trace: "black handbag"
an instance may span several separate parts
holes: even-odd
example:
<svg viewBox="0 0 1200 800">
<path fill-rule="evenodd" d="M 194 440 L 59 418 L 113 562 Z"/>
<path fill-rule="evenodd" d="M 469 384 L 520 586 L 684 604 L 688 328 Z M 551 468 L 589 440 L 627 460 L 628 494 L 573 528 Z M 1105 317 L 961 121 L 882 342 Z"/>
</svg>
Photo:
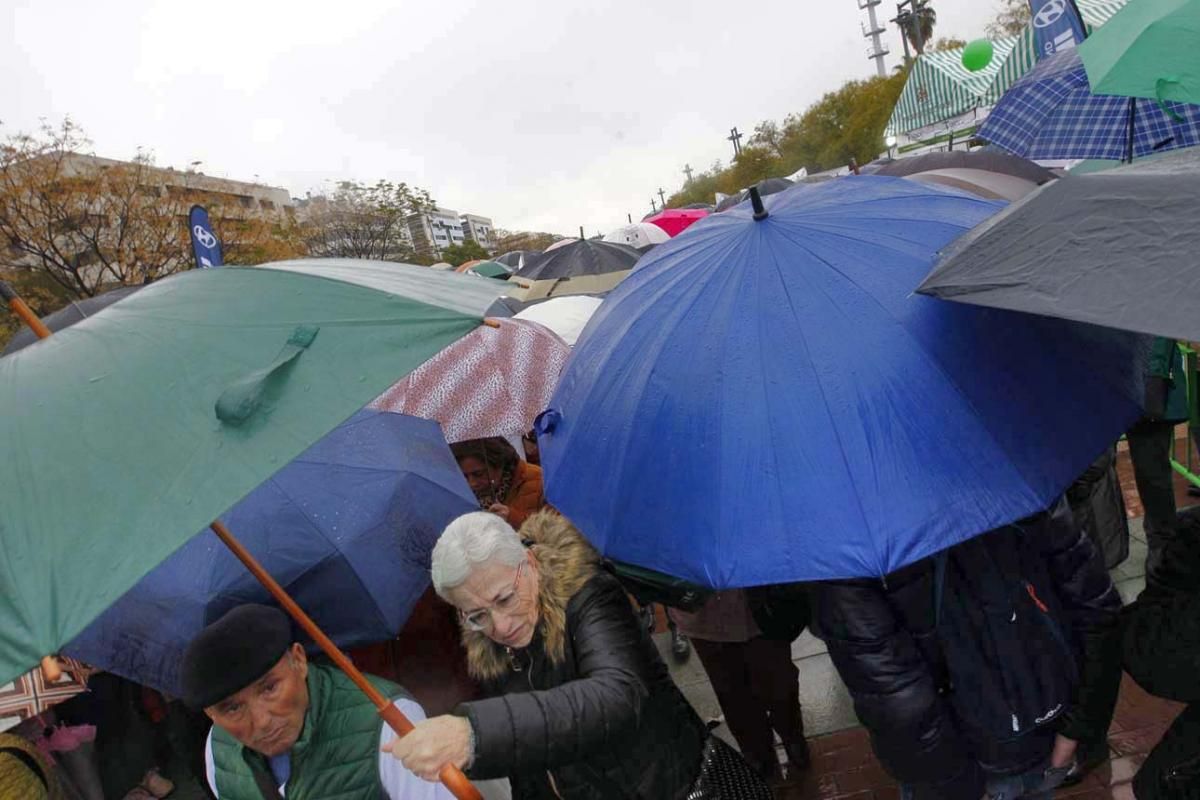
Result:
<svg viewBox="0 0 1200 800">
<path fill-rule="evenodd" d="M 811 605 L 807 585 L 802 583 L 790 583 L 756 587 L 745 590 L 754 620 L 765 639 L 793 642 L 811 622 Z"/>
</svg>

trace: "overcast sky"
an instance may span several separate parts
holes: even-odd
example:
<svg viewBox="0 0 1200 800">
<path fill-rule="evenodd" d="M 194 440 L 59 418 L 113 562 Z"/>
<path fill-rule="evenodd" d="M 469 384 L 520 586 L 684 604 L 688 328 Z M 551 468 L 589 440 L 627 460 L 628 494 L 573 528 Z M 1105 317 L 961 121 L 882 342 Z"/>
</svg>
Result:
<svg viewBox="0 0 1200 800">
<path fill-rule="evenodd" d="M 735 125 L 748 134 L 758 121 L 799 111 L 846 80 L 874 75 L 859 28 L 866 17 L 854 0 L 773 0 L 709 2 L 530 0 L 435 2 L 355 0 L 208 0 L 198 3 L 133 0 L 0 0 L 0 133 L 33 129 L 41 117 L 57 123 L 67 113 L 88 132 L 98 155 L 129 158 L 140 146 L 153 151 L 159 164 L 181 167 L 199 159 L 208 174 L 284 186 L 296 197 L 340 179 L 405 181 L 429 189 L 443 207 L 491 216 L 498 227 L 561 233 L 605 231 L 648 212 L 651 195 L 660 186 L 669 193 L 681 183 L 684 163 L 700 169 L 731 154 L 727 130 Z M 940 18 L 936 34 L 975 38 L 993 15 L 998 0 L 932 0 Z M 899 35 L 889 32 L 889 68 L 901 60 Z M 894 16 L 894 0 L 880 7 L 882 17 Z"/>
</svg>

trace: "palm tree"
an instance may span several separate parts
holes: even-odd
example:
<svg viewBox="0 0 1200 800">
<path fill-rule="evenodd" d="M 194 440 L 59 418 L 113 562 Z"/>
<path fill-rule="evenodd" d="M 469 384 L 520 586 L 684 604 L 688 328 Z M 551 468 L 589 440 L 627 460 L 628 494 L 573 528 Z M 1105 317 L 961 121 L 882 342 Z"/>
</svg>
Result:
<svg viewBox="0 0 1200 800">
<path fill-rule="evenodd" d="M 915 8 L 911 11 L 904 12 L 898 19 L 904 35 L 912 44 L 918 55 L 923 54 L 928 43 L 930 43 L 937 20 L 937 11 L 926 3 L 914 2 Z"/>
</svg>

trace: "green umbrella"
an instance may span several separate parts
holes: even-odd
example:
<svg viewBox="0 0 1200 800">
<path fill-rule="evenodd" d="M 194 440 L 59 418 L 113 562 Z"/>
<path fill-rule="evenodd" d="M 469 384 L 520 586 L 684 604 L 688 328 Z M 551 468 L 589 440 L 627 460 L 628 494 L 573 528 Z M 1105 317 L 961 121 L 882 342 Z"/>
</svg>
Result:
<svg viewBox="0 0 1200 800">
<path fill-rule="evenodd" d="M 150 285 L 98 314 L 0 360 L 0 596 L 0 684 L 22 673 L 66 643 L 153 567 L 290 460 L 420 364 L 481 324 L 484 311 L 505 285 L 402 265 L 336 262 L 284 262 L 263 267 L 196 270 Z"/>
<path fill-rule="evenodd" d="M 510 276 L 512 271 L 507 267 L 502 264 L 492 261 L 484 261 L 468 269 L 466 273 L 484 277 L 505 280 Z"/>
<path fill-rule="evenodd" d="M 1194 104 L 1200 103 L 1200 60 L 1196 57 L 1200 46 L 1200 0 L 1133 0 L 1079 46 L 1079 54 L 1084 64 L 1092 92 L 1096 94 L 1138 97 Z"/>
</svg>

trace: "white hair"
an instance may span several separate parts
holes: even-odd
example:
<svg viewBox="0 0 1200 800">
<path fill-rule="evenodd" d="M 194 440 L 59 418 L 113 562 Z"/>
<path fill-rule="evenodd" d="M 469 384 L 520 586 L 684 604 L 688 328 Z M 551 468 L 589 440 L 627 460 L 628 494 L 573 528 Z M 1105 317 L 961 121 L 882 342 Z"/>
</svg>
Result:
<svg viewBox="0 0 1200 800">
<path fill-rule="evenodd" d="M 447 592 L 465 582 L 473 569 L 484 562 L 493 561 L 517 567 L 526 556 L 526 551 L 517 532 L 502 518 L 490 512 L 479 511 L 462 515 L 450 523 L 442 533 L 432 551 L 431 578 L 434 589 L 441 598 L 447 599 Z"/>
</svg>

